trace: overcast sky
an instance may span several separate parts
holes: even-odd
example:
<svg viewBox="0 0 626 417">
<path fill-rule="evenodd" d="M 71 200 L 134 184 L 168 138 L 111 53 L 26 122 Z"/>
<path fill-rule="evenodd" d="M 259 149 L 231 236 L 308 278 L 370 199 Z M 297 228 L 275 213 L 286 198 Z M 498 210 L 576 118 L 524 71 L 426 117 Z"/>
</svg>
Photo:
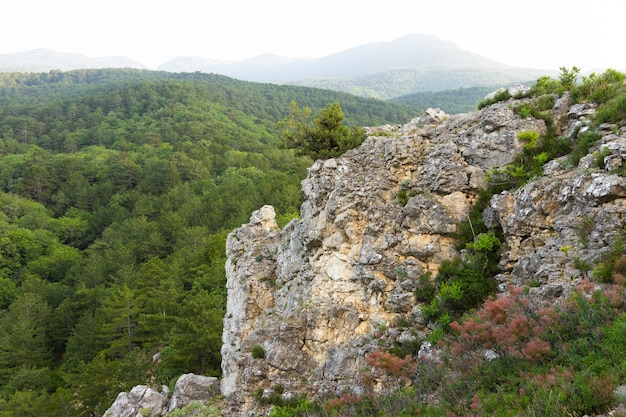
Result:
<svg viewBox="0 0 626 417">
<path fill-rule="evenodd" d="M 561 66 L 577 65 L 585 71 L 605 68 L 626 69 L 626 12 L 626 0 L 598 0 L 585 2 L 558 0 L 527 0 L 510 2 L 505 0 L 308 0 L 106 0 L 0 0 L 0 54 L 46 48 L 61 52 L 74 52 L 94 57 L 123 55 L 153 68 L 178 56 L 196 56 L 217 60 L 237 60 L 268 53 L 294 57 L 319 57 L 365 43 L 391 40 L 410 33 L 428 34 L 453 42 L 460 47 L 509 65 L 556 70 Z"/>
</svg>

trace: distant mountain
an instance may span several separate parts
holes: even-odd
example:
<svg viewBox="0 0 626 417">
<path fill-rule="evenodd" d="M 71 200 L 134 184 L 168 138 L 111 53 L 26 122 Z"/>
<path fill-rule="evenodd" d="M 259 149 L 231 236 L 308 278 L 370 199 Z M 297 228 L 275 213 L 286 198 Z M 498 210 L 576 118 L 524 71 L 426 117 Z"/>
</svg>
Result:
<svg viewBox="0 0 626 417">
<path fill-rule="evenodd" d="M 76 69 L 109 68 L 125 68 L 146 69 L 147 67 L 138 62 L 122 56 L 108 57 L 90 57 L 73 53 L 66 53 L 58 52 L 46 49 L 36 49 L 30 51 L 6 54 L 0 54 L 0 72 L 44 72 L 54 70 L 60 70 L 64 71 Z"/>
<path fill-rule="evenodd" d="M 388 99 L 424 91 L 435 91 L 482 86 L 502 85 L 533 80 L 547 73 L 543 70 L 511 67 L 459 48 L 454 43 L 431 36 L 416 34 L 411 34 L 386 42 L 369 43 L 316 59 L 288 58 L 271 55 L 263 55 L 248 60 L 229 63 L 223 62 L 213 62 L 199 58 L 180 57 L 160 66 L 159 70 L 191 72 L 195 71 L 219 73 L 243 80 L 297 85 L 336 90 L 363 96 Z"/>
<path fill-rule="evenodd" d="M 378 42 L 361 45 L 337 53 L 314 59 L 286 57 L 270 54 L 265 54 L 245 60 L 233 62 L 216 61 L 199 57 L 183 56 L 171 60 L 159 66 L 158 70 L 178 73 L 189 72 L 215 73 L 246 81 L 294 85 L 328 89 L 368 97 L 390 99 L 421 92 L 451 90 L 462 88 L 504 85 L 533 81 L 546 74 L 545 70 L 511 67 L 459 48 L 454 43 L 431 36 L 412 34 L 387 42 Z M 0 55 L 0 72 L 22 71 L 29 72 L 44 72 L 56 69 L 65 71 L 73 69 L 106 68 L 129 68 L 146 69 L 144 65 L 123 57 L 111 57 L 93 58 L 77 54 L 61 53 L 43 49 L 26 52 Z"/>
<path fill-rule="evenodd" d="M 195 72 L 216 73 L 247 81 L 264 82 L 271 82 L 276 81 L 287 76 L 293 72 L 292 66 L 302 61 L 301 59 L 297 58 L 284 57 L 272 54 L 264 54 L 256 57 L 234 62 L 216 61 L 198 57 L 181 56 L 167 62 L 159 66 L 157 70 L 172 72 Z"/>
</svg>

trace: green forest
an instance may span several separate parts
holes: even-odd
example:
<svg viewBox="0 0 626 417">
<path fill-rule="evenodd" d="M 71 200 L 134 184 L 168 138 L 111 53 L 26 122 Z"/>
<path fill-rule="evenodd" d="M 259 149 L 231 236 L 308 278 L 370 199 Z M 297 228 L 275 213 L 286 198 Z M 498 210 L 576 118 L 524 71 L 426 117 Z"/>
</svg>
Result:
<svg viewBox="0 0 626 417">
<path fill-rule="evenodd" d="M 452 90 L 420 92 L 388 100 L 392 102 L 408 104 L 424 111 L 429 108 L 439 108 L 449 114 L 454 114 L 470 112 L 476 110 L 477 104 L 488 94 L 500 88 L 495 86 L 492 87 L 477 87 L 461 88 Z"/>
<path fill-rule="evenodd" d="M 283 146 L 276 125 L 288 115 L 291 101 L 318 111 L 332 101 L 340 103 L 349 126 L 405 122 L 418 115 L 415 107 L 318 89 L 245 82 L 212 74 L 182 74 L 124 69 L 62 71 L 0 74 L 0 417 L 103 415 L 118 393 L 138 384 L 171 385 L 179 375 L 190 372 L 220 376 L 220 345 L 225 302 L 224 248 L 227 232 L 248 221 L 251 212 L 268 203 L 275 207 L 280 225 L 297 216 L 302 199 L 300 183 L 312 161 Z"/>
</svg>

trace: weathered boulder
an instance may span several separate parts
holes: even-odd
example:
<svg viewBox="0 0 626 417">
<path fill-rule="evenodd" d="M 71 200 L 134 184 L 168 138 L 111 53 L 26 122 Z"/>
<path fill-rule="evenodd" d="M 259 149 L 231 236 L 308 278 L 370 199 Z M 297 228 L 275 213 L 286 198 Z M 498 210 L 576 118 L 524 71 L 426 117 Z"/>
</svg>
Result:
<svg viewBox="0 0 626 417">
<path fill-rule="evenodd" d="M 149 387 L 144 385 L 139 385 L 132 388 L 128 394 L 124 392 L 120 393 L 111 407 L 104 413 L 104 417 L 160 417 L 168 410 L 167 403 L 167 392 L 160 393 Z"/>
<path fill-rule="evenodd" d="M 182 408 L 192 401 L 201 401 L 206 400 L 219 394 L 219 382 L 217 378 L 193 374 L 183 374 L 177 381 L 169 405 L 169 412 L 179 408 Z"/>
</svg>

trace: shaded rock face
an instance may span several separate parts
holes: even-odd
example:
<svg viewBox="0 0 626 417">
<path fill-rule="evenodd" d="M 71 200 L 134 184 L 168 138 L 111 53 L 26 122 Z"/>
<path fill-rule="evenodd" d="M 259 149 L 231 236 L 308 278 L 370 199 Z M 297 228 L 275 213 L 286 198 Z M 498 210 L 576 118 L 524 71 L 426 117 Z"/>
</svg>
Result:
<svg viewBox="0 0 626 417">
<path fill-rule="evenodd" d="M 435 274 L 440 263 L 457 255 L 452 236 L 467 215 L 485 181 L 486 171 L 510 163 L 523 146 L 516 137 L 524 129 L 545 133 L 545 122 L 531 118 L 523 119 L 514 114 L 507 103 L 498 103 L 474 113 L 448 116 L 434 109 L 404 125 L 368 129 L 368 139 L 359 147 L 338 158 L 315 162 L 301 186 L 305 196 L 300 218 L 279 231 L 272 206 L 266 206 L 252 214 L 251 221 L 228 235 L 226 268 L 228 296 L 223 336 L 221 389 L 230 406 L 225 415 L 242 416 L 263 414 L 255 393 L 264 395 L 279 386 L 283 396 L 335 394 L 359 391 L 360 374 L 366 354 L 393 342 L 410 343 L 427 330 L 414 294 L 421 276 L 429 271 Z M 626 217 L 624 178 L 608 171 L 619 169 L 626 158 L 626 135 L 610 133 L 595 145 L 610 148 L 603 170 L 591 169 L 592 155 L 582 159 L 578 167 L 567 168 L 567 160 L 553 161 L 544 169 L 550 174 L 514 192 L 496 195 L 484 215 L 487 223 L 504 230 L 505 244 L 500 286 L 538 281 L 544 286 L 534 290 L 544 297 L 560 296 L 587 272 L 574 269 L 575 257 L 562 247 L 572 246 L 583 260 L 593 261 L 611 246 Z M 565 96 L 552 110 L 561 130 L 574 136 L 586 122 L 587 112 L 573 109 Z M 393 325 L 401 320 L 419 331 L 417 335 Z M 584 243 L 579 239 L 584 221 Z"/>
</svg>

